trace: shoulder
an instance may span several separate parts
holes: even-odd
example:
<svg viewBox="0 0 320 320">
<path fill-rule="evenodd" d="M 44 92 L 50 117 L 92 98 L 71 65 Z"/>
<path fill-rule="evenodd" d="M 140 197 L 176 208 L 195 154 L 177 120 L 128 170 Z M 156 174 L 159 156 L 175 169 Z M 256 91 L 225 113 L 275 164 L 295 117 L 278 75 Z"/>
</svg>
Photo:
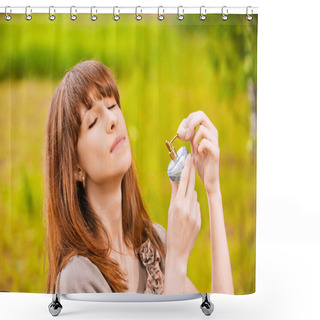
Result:
<svg viewBox="0 0 320 320">
<path fill-rule="evenodd" d="M 110 292 L 112 291 L 110 287 L 100 271 L 97 266 L 93 263 L 87 258 L 79 255 L 76 255 L 69 259 L 69 260 L 58 276 L 57 281 L 57 285 L 59 293 L 65 294 L 66 293 L 81 293 Z"/>
</svg>

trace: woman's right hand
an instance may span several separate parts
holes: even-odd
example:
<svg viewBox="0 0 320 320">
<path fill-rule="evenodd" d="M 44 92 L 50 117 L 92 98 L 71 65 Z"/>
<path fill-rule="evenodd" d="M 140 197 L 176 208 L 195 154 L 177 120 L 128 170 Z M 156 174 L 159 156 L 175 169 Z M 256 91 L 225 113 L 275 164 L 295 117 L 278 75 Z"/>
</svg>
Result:
<svg viewBox="0 0 320 320">
<path fill-rule="evenodd" d="M 168 216 L 167 235 L 167 258 L 172 259 L 180 270 L 186 273 L 188 260 L 193 248 L 201 226 L 201 219 L 200 206 L 197 200 L 197 193 L 195 190 L 195 166 L 190 153 L 186 159 L 186 160 L 181 177 L 179 186 L 170 180 L 172 187 L 172 193 Z"/>
</svg>

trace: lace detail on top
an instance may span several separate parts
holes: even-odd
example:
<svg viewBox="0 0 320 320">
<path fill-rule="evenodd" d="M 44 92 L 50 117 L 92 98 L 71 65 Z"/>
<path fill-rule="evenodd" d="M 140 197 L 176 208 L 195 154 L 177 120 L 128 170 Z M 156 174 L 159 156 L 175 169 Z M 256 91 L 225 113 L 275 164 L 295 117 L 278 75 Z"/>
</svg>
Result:
<svg viewBox="0 0 320 320">
<path fill-rule="evenodd" d="M 147 281 L 146 288 L 144 292 L 146 294 L 162 294 L 164 289 L 164 275 L 160 267 L 160 263 L 161 259 L 160 255 L 158 251 L 151 242 L 149 238 L 140 246 L 139 255 L 141 260 L 143 264 L 146 268 L 147 274 Z"/>
</svg>

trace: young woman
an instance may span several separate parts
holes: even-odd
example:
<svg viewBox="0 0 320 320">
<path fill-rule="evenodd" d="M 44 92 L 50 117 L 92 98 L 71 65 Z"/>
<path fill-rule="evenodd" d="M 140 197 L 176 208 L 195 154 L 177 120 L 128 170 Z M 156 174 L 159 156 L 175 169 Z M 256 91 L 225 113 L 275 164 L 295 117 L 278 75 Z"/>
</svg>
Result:
<svg viewBox="0 0 320 320">
<path fill-rule="evenodd" d="M 51 102 L 47 119 L 44 161 L 46 214 L 47 218 L 47 238 L 49 269 L 47 288 L 48 293 L 128 292 L 163 294 L 190 293 L 198 291 L 186 274 L 188 261 L 201 225 L 200 209 L 195 189 L 195 167 L 204 182 L 208 194 L 211 222 L 213 292 L 233 292 L 232 278 L 224 224 L 219 183 L 219 151 L 216 131 L 207 117 L 201 112 L 192 114 L 180 125 L 178 133 L 181 139 L 190 140 L 192 148 L 193 160 L 189 157 L 184 168 L 179 186 L 172 182 L 172 195 L 168 215 L 168 232 L 161 226 L 151 221 L 141 197 L 134 168 L 134 161 L 125 121 L 121 109 L 119 93 L 114 79 L 110 71 L 98 61 L 85 61 L 77 65 L 67 73 L 56 89 Z M 195 127 L 201 123 L 199 130 L 195 134 Z M 198 142 L 203 138 L 199 147 Z"/>
</svg>

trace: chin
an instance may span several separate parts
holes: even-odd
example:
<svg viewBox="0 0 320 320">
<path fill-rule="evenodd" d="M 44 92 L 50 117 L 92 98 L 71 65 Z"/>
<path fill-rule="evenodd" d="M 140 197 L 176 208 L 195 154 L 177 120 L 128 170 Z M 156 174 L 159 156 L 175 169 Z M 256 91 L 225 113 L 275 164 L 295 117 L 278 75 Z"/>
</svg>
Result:
<svg viewBox="0 0 320 320">
<path fill-rule="evenodd" d="M 131 150 L 130 146 L 126 148 L 124 148 L 126 149 L 121 151 L 123 152 L 117 154 L 117 157 L 113 159 L 113 163 L 112 165 L 114 169 L 112 175 L 114 177 L 123 177 L 127 173 L 130 168 L 132 164 L 132 157 Z"/>
<path fill-rule="evenodd" d="M 123 174 L 123 175 L 128 171 L 132 164 L 132 159 L 131 150 L 129 147 L 123 154 L 119 160 L 118 163 L 120 167 L 119 169 Z"/>
</svg>

